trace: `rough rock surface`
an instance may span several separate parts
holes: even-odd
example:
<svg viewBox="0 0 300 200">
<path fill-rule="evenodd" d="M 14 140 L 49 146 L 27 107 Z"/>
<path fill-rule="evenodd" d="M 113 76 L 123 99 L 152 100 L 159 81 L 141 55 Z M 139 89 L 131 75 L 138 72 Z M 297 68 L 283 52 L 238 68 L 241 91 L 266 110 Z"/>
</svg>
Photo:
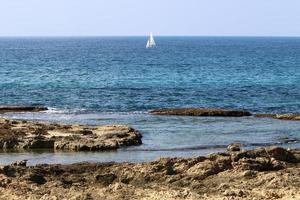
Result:
<svg viewBox="0 0 300 200">
<path fill-rule="evenodd" d="M 191 116 L 213 116 L 232 117 L 236 117 L 251 116 L 251 113 L 247 111 L 239 110 L 218 109 L 196 108 L 177 108 L 175 109 L 161 109 L 153 110 L 149 112 L 150 114 L 159 115 L 172 115 Z"/>
<path fill-rule="evenodd" d="M 131 163 L 80 163 L 68 165 L 51 165 L 45 164 L 33 166 L 24 166 L 24 162 L 0 167 L 0 199 L 158 199 L 211 199 L 215 200 L 232 199 L 260 199 L 300 199 L 300 149 L 288 150 L 276 147 L 270 147 L 246 151 L 212 154 L 206 157 L 184 158 L 162 158 L 152 162 L 135 164 Z"/>
<path fill-rule="evenodd" d="M 264 118 L 270 118 L 282 120 L 300 120 L 300 114 L 256 114 L 255 117 Z"/>
<path fill-rule="evenodd" d="M 4 119 L 0 119 L 0 149 L 13 149 L 17 150 L 26 149 L 52 149 L 61 150 L 84 151 L 92 151 L 116 149 L 122 146 L 138 145 L 142 143 L 141 138 L 141 134 L 137 131 L 127 126 L 121 125 L 91 126 L 91 127 L 80 125 L 69 125 L 53 124 L 42 122 L 32 122 L 23 120 L 23 121 Z"/>
<path fill-rule="evenodd" d="M 48 110 L 46 107 L 34 106 L 0 106 L 0 115 L 1 113 L 14 112 L 38 112 Z"/>
</svg>

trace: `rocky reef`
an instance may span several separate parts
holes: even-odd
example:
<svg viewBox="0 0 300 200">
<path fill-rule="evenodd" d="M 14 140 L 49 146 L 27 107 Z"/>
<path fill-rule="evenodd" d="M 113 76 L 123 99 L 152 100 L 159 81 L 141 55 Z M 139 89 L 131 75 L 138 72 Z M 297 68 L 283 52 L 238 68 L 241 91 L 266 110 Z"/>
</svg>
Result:
<svg viewBox="0 0 300 200">
<path fill-rule="evenodd" d="M 282 120 L 300 120 L 300 114 L 256 114 L 255 117 L 264 118 L 270 118 Z"/>
<path fill-rule="evenodd" d="M 0 149 L 10 150 L 11 149 L 17 150 L 32 149 L 49 149 L 60 150 L 83 151 L 96 151 L 117 149 L 122 146 L 138 145 L 142 143 L 141 139 L 142 135 L 137 131 L 127 126 L 121 125 L 92 126 L 74 125 L 66 125 L 42 122 L 37 122 L 3 119 L 0 118 Z"/>
<path fill-rule="evenodd" d="M 242 151 L 236 148 L 228 148 L 229 152 L 211 154 L 205 157 L 185 158 L 162 158 L 152 162 L 144 163 L 80 163 L 68 165 L 52 165 L 44 164 L 33 166 L 26 166 L 26 161 L 15 162 L 10 165 L 0 166 L 0 199 L 158 199 L 211 199 L 215 200 L 228 199 L 295 199 L 300 199 L 300 149 L 287 149 L 276 147 L 259 148 L 254 150 Z"/>
<path fill-rule="evenodd" d="M 0 115 L 1 113 L 14 112 L 38 112 L 48 110 L 48 108 L 39 106 L 0 106 Z"/>
<path fill-rule="evenodd" d="M 173 109 L 161 109 L 153 110 L 149 112 L 150 114 L 159 115 L 172 115 L 191 116 L 211 116 L 230 117 L 236 117 L 251 116 L 251 113 L 247 111 L 241 110 L 220 109 L 198 108 L 175 108 Z"/>
</svg>

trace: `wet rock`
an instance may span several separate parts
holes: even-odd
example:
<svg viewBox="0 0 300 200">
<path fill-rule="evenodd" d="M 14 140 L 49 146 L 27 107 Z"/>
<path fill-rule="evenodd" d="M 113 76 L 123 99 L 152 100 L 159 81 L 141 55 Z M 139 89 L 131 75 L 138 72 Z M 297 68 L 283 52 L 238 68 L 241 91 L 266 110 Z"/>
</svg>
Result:
<svg viewBox="0 0 300 200">
<path fill-rule="evenodd" d="M 48 110 L 46 107 L 34 106 L 0 106 L 0 113 L 13 112 L 38 112 Z"/>
<path fill-rule="evenodd" d="M 19 166 L 26 167 L 27 163 L 27 160 L 23 160 L 19 161 L 16 161 L 11 164 L 13 166 Z"/>
<path fill-rule="evenodd" d="M 196 108 L 177 108 L 173 109 L 161 109 L 153 110 L 149 112 L 150 114 L 159 115 L 172 115 L 191 116 L 213 116 L 232 117 L 236 117 L 251 116 L 251 113 L 247 111 L 239 110 L 219 109 L 214 109 Z"/>
<path fill-rule="evenodd" d="M 270 118 L 282 120 L 300 120 L 300 114 L 256 114 L 255 117 L 264 118 Z"/>
</svg>

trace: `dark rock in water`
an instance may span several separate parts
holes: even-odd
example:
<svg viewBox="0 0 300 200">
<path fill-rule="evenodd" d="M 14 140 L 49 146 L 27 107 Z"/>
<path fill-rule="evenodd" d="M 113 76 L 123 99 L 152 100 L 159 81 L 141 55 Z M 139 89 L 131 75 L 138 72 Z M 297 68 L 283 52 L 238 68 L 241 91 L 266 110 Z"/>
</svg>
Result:
<svg viewBox="0 0 300 200">
<path fill-rule="evenodd" d="M 191 116 L 212 116 L 231 117 L 236 117 L 251 116 L 251 113 L 247 111 L 239 110 L 218 109 L 195 108 L 179 108 L 177 109 L 161 109 L 153 110 L 149 112 L 150 114 L 159 115 L 172 115 Z"/>
<path fill-rule="evenodd" d="M 258 114 L 254 115 L 255 117 L 262 118 L 270 118 L 282 120 L 300 120 L 300 114 Z"/>
<path fill-rule="evenodd" d="M 13 112 L 38 112 L 47 110 L 49 109 L 45 107 L 35 106 L 0 106 L 0 113 Z"/>
<path fill-rule="evenodd" d="M 233 151 L 240 151 L 241 150 L 240 146 L 241 148 L 241 144 L 235 143 L 234 144 L 230 144 L 227 148 L 227 151 L 230 151 L 228 152 Z"/>
</svg>

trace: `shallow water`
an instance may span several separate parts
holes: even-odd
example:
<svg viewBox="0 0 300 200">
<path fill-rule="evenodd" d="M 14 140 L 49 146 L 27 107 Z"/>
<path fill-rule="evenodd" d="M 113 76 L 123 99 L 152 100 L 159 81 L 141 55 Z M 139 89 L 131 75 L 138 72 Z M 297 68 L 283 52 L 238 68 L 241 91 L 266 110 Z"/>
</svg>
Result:
<svg viewBox="0 0 300 200">
<path fill-rule="evenodd" d="M 184 157 L 204 155 L 213 152 L 224 151 L 228 144 L 238 142 L 243 144 L 244 148 L 252 148 L 260 146 L 275 145 L 295 147 L 300 147 L 300 123 L 296 121 L 287 121 L 263 118 L 245 117 L 240 118 L 228 117 L 195 117 L 173 116 L 155 116 L 144 113 L 92 113 L 86 114 L 42 112 L 43 113 L 35 113 L 7 114 L 2 116 L 19 119 L 29 119 L 43 121 L 50 121 L 64 123 L 71 123 L 95 125 L 114 124 L 125 124 L 137 129 L 143 134 L 143 144 L 139 146 L 118 149 L 118 151 L 89 153 L 85 152 L 78 153 L 66 152 L 59 152 L 51 153 L 47 152 L 15 153 L 0 153 L 1 162 L 8 163 L 12 160 L 29 159 L 29 164 L 44 163 L 69 163 L 82 161 L 105 162 L 111 161 L 122 162 L 136 162 L 149 161 L 161 157 Z"/>
<path fill-rule="evenodd" d="M 23 153 L 0 153 L 1 162 L 5 163 L 26 157 L 31 164 L 44 162 L 55 163 L 59 162 L 68 163 L 80 161 L 147 161 L 163 156 L 195 156 L 223 150 L 226 145 L 233 142 L 240 142 L 247 148 L 276 144 L 295 147 L 299 147 L 300 131 L 300 122 L 248 117 L 243 118 L 158 116 L 147 115 L 148 110 L 158 108 L 193 107 L 204 107 L 246 109 L 255 113 L 300 113 L 300 38 L 219 37 L 156 37 L 158 48 L 145 50 L 146 37 L 91 37 L 89 38 L 0 38 L 0 105 L 41 105 L 52 108 L 48 111 L 40 113 L 25 113 L 1 115 L 6 117 L 93 125 L 106 124 L 127 124 L 141 131 L 143 135 L 143 145 L 119 150 L 114 152 L 96 153 L 39 152 Z"/>
</svg>

